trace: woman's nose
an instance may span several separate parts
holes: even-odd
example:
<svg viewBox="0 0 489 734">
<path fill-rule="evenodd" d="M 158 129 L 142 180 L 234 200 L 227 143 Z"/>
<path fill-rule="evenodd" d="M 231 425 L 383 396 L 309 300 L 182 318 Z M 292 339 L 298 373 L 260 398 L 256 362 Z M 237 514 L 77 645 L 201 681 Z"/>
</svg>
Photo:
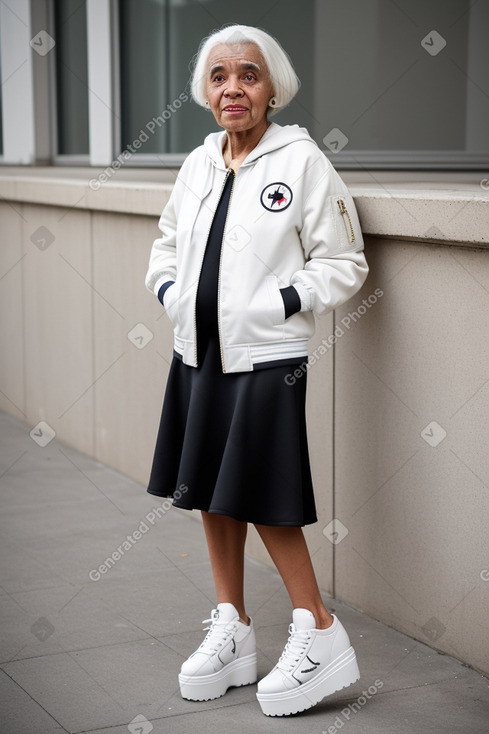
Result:
<svg viewBox="0 0 489 734">
<path fill-rule="evenodd" d="M 242 96 L 243 93 L 241 89 L 237 79 L 229 78 L 225 92 L 225 96 L 236 97 Z"/>
</svg>

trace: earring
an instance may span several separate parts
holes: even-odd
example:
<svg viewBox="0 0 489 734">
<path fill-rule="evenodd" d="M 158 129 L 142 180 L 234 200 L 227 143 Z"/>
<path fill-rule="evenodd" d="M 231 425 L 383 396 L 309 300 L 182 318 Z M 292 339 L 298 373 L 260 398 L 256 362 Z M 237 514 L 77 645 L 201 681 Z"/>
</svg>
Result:
<svg viewBox="0 0 489 734">
<path fill-rule="evenodd" d="M 205 103 L 205 107 L 209 108 L 210 104 L 208 100 L 206 100 Z"/>
<path fill-rule="evenodd" d="M 277 100 L 275 96 L 273 96 L 269 101 L 269 106 L 271 107 L 275 107 L 277 103 Z"/>
</svg>

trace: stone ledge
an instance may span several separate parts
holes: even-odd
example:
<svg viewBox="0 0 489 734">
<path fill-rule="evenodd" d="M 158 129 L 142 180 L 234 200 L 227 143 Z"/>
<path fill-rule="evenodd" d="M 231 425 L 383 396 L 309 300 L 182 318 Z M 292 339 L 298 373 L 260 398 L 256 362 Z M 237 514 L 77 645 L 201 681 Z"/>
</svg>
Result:
<svg viewBox="0 0 489 734">
<path fill-rule="evenodd" d="M 364 235 L 449 244 L 489 247 L 489 178 L 477 173 L 446 172 L 378 171 L 339 171 L 355 198 Z M 0 168 L 0 197 L 7 201 L 158 217 L 170 194 L 178 169 L 141 169 L 131 168 L 115 171 L 110 179 L 101 185 L 97 177 L 104 169 L 64 167 L 6 167 Z"/>
</svg>

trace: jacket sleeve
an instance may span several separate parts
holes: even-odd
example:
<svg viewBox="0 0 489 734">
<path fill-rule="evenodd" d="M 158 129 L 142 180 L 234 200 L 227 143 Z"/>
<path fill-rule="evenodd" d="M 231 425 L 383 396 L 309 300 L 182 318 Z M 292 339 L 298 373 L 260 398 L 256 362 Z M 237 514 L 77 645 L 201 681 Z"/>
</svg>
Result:
<svg viewBox="0 0 489 734">
<path fill-rule="evenodd" d="M 158 226 L 162 234 L 162 236 L 154 241 L 150 254 L 149 265 L 145 280 L 145 285 L 149 291 L 157 295 L 162 285 L 167 282 L 176 280 L 177 267 L 176 246 L 176 230 L 177 224 L 176 201 L 176 186 L 173 187 L 172 193 L 160 217 Z"/>
<path fill-rule="evenodd" d="M 303 209 L 302 227 L 299 233 L 306 259 L 306 263 L 303 269 L 294 273 L 290 282 L 298 291 L 301 301 L 301 311 L 311 310 L 318 315 L 324 314 L 334 309 L 348 300 L 360 289 L 368 274 L 368 267 L 364 254 L 364 243 L 356 208 L 351 195 L 342 179 L 325 156 L 318 151 L 323 160 L 317 159 L 323 171 L 319 177 L 316 165 L 310 168 L 309 181 L 315 176 L 308 189 L 306 181 Z"/>
</svg>

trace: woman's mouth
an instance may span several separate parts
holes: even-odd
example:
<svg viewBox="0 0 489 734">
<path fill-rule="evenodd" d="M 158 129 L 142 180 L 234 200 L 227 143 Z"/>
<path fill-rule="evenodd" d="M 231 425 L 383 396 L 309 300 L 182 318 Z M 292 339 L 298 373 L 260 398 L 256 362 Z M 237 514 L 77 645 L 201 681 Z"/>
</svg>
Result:
<svg viewBox="0 0 489 734">
<path fill-rule="evenodd" d="M 246 107 L 239 105 L 229 105 L 224 108 L 223 107 L 223 111 L 229 114 L 241 114 L 248 111 Z"/>
</svg>

